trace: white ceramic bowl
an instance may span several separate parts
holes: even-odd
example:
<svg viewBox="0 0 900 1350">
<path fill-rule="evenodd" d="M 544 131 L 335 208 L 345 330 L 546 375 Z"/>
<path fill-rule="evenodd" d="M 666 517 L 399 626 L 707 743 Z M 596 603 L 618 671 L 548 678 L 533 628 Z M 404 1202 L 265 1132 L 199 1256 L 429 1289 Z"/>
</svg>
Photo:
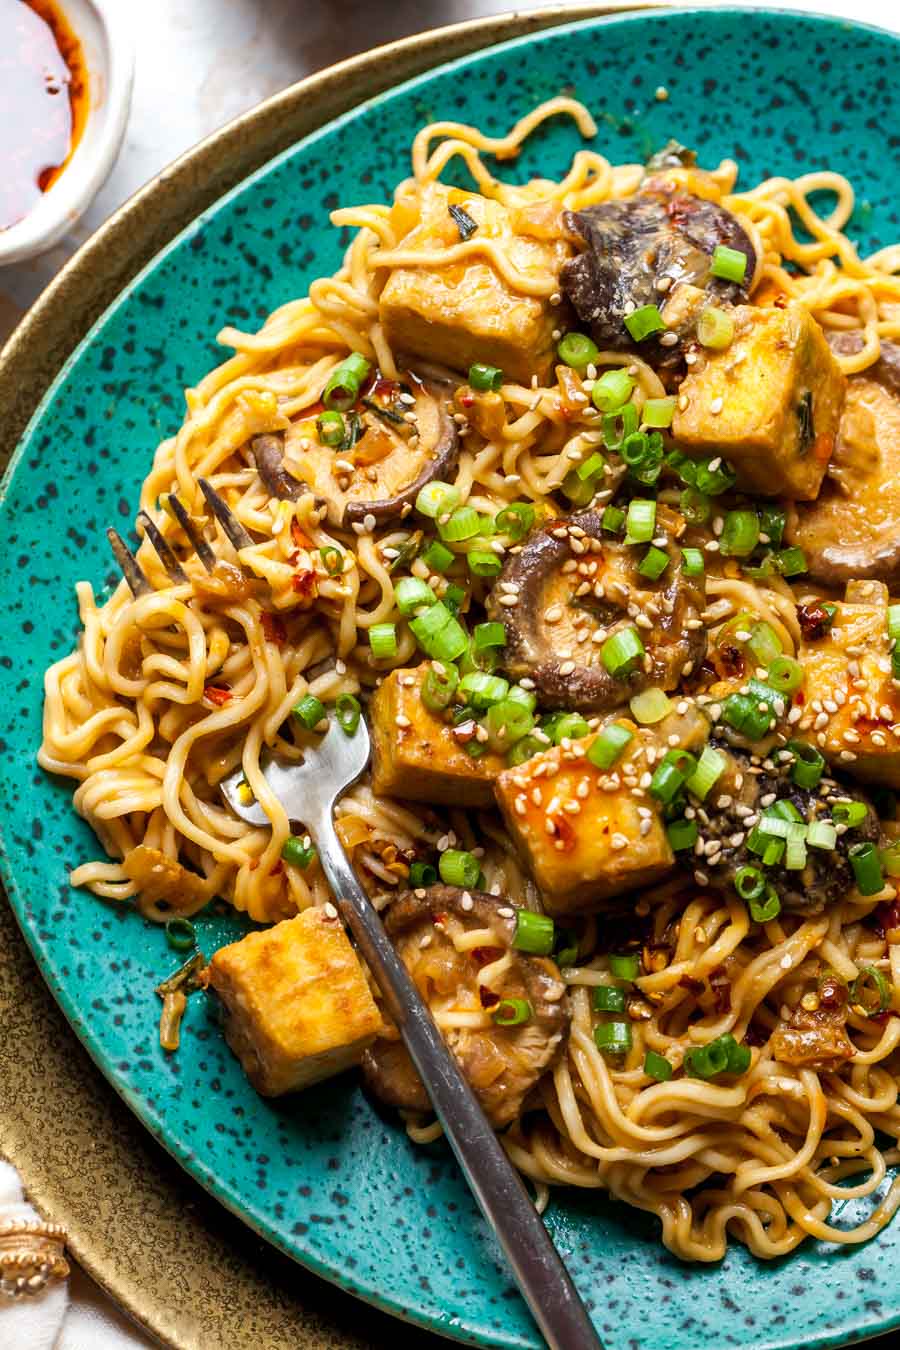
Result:
<svg viewBox="0 0 900 1350">
<path fill-rule="evenodd" d="M 89 82 L 88 116 L 80 140 L 63 172 L 25 218 L 0 233 L 0 266 L 26 259 L 50 248 L 79 218 L 104 182 L 116 158 L 125 131 L 131 99 L 134 59 L 134 44 L 128 14 L 129 0 L 61 0 L 60 6 L 82 45 Z"/>
</svg>

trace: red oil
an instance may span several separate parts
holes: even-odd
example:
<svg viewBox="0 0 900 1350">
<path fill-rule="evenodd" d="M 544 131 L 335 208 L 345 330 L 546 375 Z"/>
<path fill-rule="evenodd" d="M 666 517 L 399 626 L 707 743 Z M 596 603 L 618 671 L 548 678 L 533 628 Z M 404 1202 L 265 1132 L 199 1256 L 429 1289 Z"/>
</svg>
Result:
<svg viewBox="0 0 900 1350">
<path fill-rule="evenodd" d="M 5 229 L 24 218 L 63 170 L 79 140 L 86 119 L 88 82 L 81 45 L 55 0 L 0 0 L 0 229 Z"/>
</svg>

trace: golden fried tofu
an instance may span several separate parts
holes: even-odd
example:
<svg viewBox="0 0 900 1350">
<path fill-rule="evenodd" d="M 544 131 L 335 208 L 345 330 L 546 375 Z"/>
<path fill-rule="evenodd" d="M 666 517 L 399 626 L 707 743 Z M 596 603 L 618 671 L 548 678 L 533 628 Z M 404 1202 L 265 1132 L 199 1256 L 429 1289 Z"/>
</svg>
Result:
<svg viewBox="0 0 900 1350">
<path fill-rule="evenodd" d="M 571 253 L 571 246 L 560 238 L 538 238 L 498 202 L 475 193 L 433 184 L 423 193 L 421 215 L 398 244 L 404 253 L 428 254 L 461 244 L 460 230 L 448 208 L 460 208 L 478 225 L 469 242 L 494 240 L 514 275 L 504 278 L 489 253 L 473 249 L 457 261 L 442 265 L 430 260 L 391 269 L 380 297 L 380 316 L 389 344 L 397 350 L 465 372 L 472 363 L 486 363 L 500 368 L 508 380 L 529 383 L 533 374 L 543 380 L 548 376 L 556 348 L 551 334 L 559 325 L 559 311 L 548 299 L 557 290 L 561 266 Z M 402 197 L 392 210 L 392 221 L 399 232 L 412 222 L 409 205 Z M 517 286 L 515 272 L 525 278 L 526 286 Z"/>
<path fill-rule="evenodd" d="M 835 443 L 846 382 L 818 324 L 801 304 L 792 302 L 783 309 L 740 306 L 734 310 L 735 336 L 730 346 L 721 352 L 707 353 L 688 373 L 679 388 L 679 402 L 672 426 L 672 435 L 683 452 L 705 456 L 722 455 L 734 464 L 741 487 L 765 495 L 812 501 L 817 495 Z"/>
<path fill-rule="evenodd" d="M 466 744 L 474 740 L 474 725 L 454 727 L 444 718 L 429 711 L 421 700 L 421 686 L 430 665 L 427 661 L 415 669 L 393 670 L 383 681 L 370 704 L 370 723 L 373 750 L 372 787 L 375 794 L 451 805 L 486 806 L 493 804 L 493 781 L 506 764 L 503 757 L 489 751 L 475 759 L 466 751 Z"/>
<path fill-rule="evenodd" d="M 900 788 L 900 692 L 893 683 L 887 623 L 888 591 L 883 582 L 855 581 L 847 584 L 845 601 L 839 602 L 833 626 L 822 638 L 803 642 L 798 654 L 805 671 L 803 715 L 796 725 L 797 732 L 811 739 L 834 766 L 862 780 Z"/>
<path fill-rule="evenodd" d="M 253 1085 L 262 1096 L 279 1096 L 333 1076 L 357 1063 L 383 1025 L 360 962 L 339 920 L 320 907 L 311 907 L 297 916 L 218 950 L 209 964 L 205 980 L 218 994 L 226 1011 L 225 1036 Z"/>
<path fill-rule="evenodd" d="M 656 754 L 659 738 L 647 728 L 638 728 L 626 718 L 614 719 L 634 732 L 634 737 L 610 771 L 597 770 L 585 756 L 594 735 L 572 742 L 570 748 L 554 747 L 499 775 L 494 785 L 496 799 L 517 848 L 539 887 L 546 911 L 556 917 L 596 907 L 608 899 L 658 880 L 673 867 L 675 859 L 655 800 L 638 788 L 640 778 L 650 767 L 646 753 L 652 745 Z"/>
</svg>

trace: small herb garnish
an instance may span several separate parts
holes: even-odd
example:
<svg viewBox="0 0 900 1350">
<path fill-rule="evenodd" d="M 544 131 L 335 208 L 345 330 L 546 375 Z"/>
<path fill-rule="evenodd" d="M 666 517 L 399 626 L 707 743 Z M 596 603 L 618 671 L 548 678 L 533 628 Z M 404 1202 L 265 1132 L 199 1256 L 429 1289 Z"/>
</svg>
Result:
<svg viewBox="0 0 900 1350">
<path fill-rule="evenodd" d="M 802 396 L 797 411 L 799 426 L 799 449 L 801 454 L 806 452 L 813 441 L 815 436 L 813 414 L 813 394 L 807 390 Z"/>
<path fill-rule="evenodd" d="M 405 418 L 400 414 L 392 409 L 379 404 L 373 400 L 367 398 L 363 398 L 362 403 L 364 407 L 383 420 L 392 425 L 406 425 Z"/>
<path fill-rule="evenodd" d="M 478 226 L 476 221 L 461 207 L 451 204 L 448 209 L 451 216 L 457 226 L 460 238 L 463 242 L 469 239 L 477 230 Z"/>
</svg>

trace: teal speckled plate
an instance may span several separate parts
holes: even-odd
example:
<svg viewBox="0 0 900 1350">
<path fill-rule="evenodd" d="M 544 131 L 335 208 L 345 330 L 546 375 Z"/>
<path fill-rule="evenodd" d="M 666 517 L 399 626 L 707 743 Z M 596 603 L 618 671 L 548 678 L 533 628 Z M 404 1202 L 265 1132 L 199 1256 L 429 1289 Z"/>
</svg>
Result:
<svg viewBox="0 0 900 1350">
<path fill-rule="evenodd" d="M 376 1114 L 350 1075 L 284 1102 L 263 1102 L 251 1091 L 199 997 L 190 1001 L 180 1054 L 167 1059 L 157 1046 L 155 982 L 175 964 L 159 928 L 68 886 L 68 869 L 98 852 L 96 842 L 70 805 L 71 783 L 47 779 L 33 763 L 40 732 L 43 669 L 70 648 L 79 631 L 72 585 L 85 576 L 101 588 L 114 579 L 103 527 L 129 529 L 155 444 L 179 426 L 183 390 L 223 357 L 212 337 L 226 321 L 250 328 L 337 263 L 346 239 L 328 225 L 327 212 L 338 204 L 387 199 L 408 168 L 408 145 L 421 122 L 436 118 L 466 119 L 498 134 L 540 100 L 570 88 L 599 115 L 598 147 L 613 160 L 640 160 L 671 135 L 699 149 L 703 164 L 734 156 L 743 183 L 830 166 L 851 176 L 860 202 L 850 233 L 866 251 L 900 238 L 894 195 L 898 176 L 900 43 L 883 32 L 810 16 L 730 8 L 585 21 L 507 43 L 436 70 L 364 105 L 279 157 L 210 209 L 152 263 L 101 319 L 50 389 L 15 456 L 2 503 L 4 641 L 1 658 L 4 877 L 19 920 L 49 986 L 94 1059 L 144 1123 L 202 1184 L 272 1242 L 344 1289 L 439 1332 L 482 1346 L 534 1347 L 536 1335 L 499 1254 L 445 1150 L 413 1148 L 399 1127 Z M 717 1267 L 686 1267 L 663 1250 L 656 1221 L 593 1193 L 558 1193 L 546 1219 L 610 1350 L 702 1350 L 730 1346 L 837 1346 L 900 1324 L 900 1224 L 869 1245 L 837 1250 L 814 1244 L 777 1263 L 761 1264 L 736 1245 Z M 533 137 L 511 173 L 558 175 L 579 143 L 572 125 L 560 119 Z M 206 954 L 241 932 L 241 920 L 199 919 Z M 660 84 L 670 91 L 666 103 L 653 98 Z M 836 1221 L 854 1219 L 852 1200 Z"/>
</svg>

